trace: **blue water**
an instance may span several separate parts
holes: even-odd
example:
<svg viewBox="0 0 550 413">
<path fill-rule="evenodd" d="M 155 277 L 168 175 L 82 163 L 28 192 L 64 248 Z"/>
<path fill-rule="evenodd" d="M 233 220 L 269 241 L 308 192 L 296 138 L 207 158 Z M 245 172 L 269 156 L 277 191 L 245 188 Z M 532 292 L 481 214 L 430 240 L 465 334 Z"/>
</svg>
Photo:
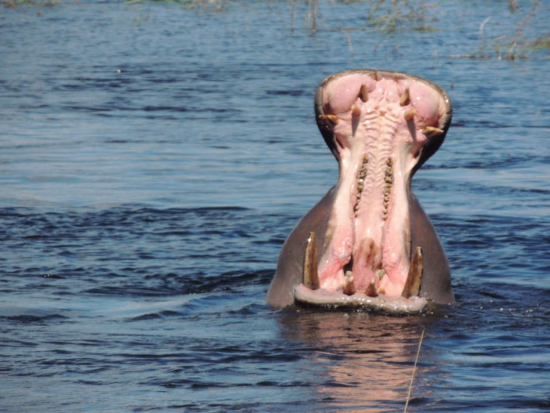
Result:
<svg viewBox="0 0 550 413">
<path fill-rule="evenodd" d="M 519 2 L 521 8 L 512 15 L 504 2 L 445 2 L 427 10 L 426 22 L 438 32 L 403 30 L 388 34 L 363 27 L 372 2 L 320 3 L 313 33 L 310 5 L 303 3 L 228 3 L 190 8 L 168 3 L 65 2 L 49 7 L 23 5 L 0 9 L 0 373 L 0 410 L 8 412 L 145 411 L 332 411 L 403 411 L 420 335 L 425 332 L 408 411 L 537 412 L 550 410 L 550 76 L 550 61 L 540 53 L 518 61 L 455 58 L 478 50 L 481 22 L 491 16 L 483 31 L 486 41 L 514 31 L 533 3 Z M 416 317 L 390 317 L 362 312 L 274 311 L 263 303 L 282 243 L 299 218 L 336 182 L 336 164 L 316 128 L 312 98 L 319 82 L 328 74 L 359 67 L 406 71 L 438 83 L 449 92 L 455 108 L 453 123 L 444 145 L 415 178 L 414 190 L 436 227 L 449 256 L 458 304 Z M 543 3 L 523 31 L 545 33 L 550 7 Z"/>
</svg>

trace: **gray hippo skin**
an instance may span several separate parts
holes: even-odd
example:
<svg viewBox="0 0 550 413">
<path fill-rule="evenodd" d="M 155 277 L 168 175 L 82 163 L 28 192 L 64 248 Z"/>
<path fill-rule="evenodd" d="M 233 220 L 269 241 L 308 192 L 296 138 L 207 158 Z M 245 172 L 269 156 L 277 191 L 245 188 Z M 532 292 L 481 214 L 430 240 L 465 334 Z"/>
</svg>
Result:
<svg viewBox="0 0 550 413">
<path fill-rule="evenodd" d="M 454 302 L 448 262 L 436 231 L 411 190 L 411 178 L 424 162 L 441 146 L 451 122 L 452 108 L 449 97 L 439 86 L 420 78 L 403 73 L 364 69 L 348 71 L 327 77 L 318 88 L 315 100 L 315 112 L 320 131 L 339 164 L 339 178 L 337 184 L 303 217 L 287 239 L 280 254 L 277 269 L 267 295 L 267 304 L 278 309 L 295 303 L 352 307 L 370 307 L 398 313 L 416 312 L 423 309 L 428 300 L 442 305 Z"/>
</svg>

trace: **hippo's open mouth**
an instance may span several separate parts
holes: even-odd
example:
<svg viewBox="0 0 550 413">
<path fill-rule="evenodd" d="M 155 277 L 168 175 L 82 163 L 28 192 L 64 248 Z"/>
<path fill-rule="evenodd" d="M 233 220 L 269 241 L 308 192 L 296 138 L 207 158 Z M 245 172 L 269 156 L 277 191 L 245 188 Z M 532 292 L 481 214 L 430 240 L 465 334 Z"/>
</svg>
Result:
<svg viewBox="0 0 550 413">
<path fill-rule="evenodd" d="M 420 247 L 411 248 L 410 220 L 411 178 L 420 165 L 440 146 L 449 125 L 452 111 L 449 98 L 437 85 L 409 75 L 392 72 L 357 70 L 326 78 L 319 88 L 316 98 L 316 113 L 319 126 L 327 143 L 339 162 L 339 180 L 335 188 L 334 201 L 328 215 L 326 233 L 315 241 L 315 233 L 310 234 L 305 254 L 303 270 L 304 282 L 295 289 L 295 301 L 316 305 L 370 306 L 398 312 L 420 311 L 426 304 L 426 298 L 418 297 L 422 280 L 423 252 Z"/>
</svg>

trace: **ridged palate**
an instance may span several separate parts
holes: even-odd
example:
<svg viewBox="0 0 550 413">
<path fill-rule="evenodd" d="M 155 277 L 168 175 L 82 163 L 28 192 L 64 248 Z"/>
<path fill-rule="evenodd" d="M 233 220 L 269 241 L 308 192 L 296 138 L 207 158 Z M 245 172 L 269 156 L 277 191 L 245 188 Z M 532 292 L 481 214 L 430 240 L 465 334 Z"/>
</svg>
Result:
<svg viewBox="0 0 550 413">
<path fill-rule="evenodd" d="M 319 261 L 320 286 L 333 291 L 340 289 L 349 295 L 361 290 L 371 296 L 381 293 L 397 295 L 403 291 L 410 268 L 408 254 L 410 250 L 408 232 L 399 228 L 406 228 L 409 221 L 406 192 L 411 172 L 418 159 L 418 152 L 428 139 L 429 135 L 441 133 L 437 123 L 428 125 L 423 122 L 429 119 L 439 119 L 429 110 L 434 107 L 439 108 L 437 102 L 423 102 L 424 96 L 433 97 L 428 87 L 409 80 L 385 78 L 373 80 L 360 75 L 351 75 L 327 83 L 324 87 L 322 98 L 324 112 L 319 118 L 332 132 L 340 163 L 339 193 L 348 193 L 344 197 L 337 195 L 331 213 L 330 221 L 334 227 L 329 232 L 330 238 L 325 240 L 326 249 Z M 346 210 L 350 211 L 351 223 L 340 215 Z"/>
</svg>

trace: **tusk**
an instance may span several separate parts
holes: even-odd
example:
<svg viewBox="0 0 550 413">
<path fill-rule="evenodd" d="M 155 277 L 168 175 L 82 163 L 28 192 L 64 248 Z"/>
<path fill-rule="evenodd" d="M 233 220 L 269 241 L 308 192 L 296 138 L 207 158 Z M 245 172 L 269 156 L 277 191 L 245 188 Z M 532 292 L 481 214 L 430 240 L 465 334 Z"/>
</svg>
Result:
<svg viewBox="0 0 550 413">
<path fill-rule="evenodd" d="M 410 102 L 410 95 L 409 88 L 406 88 L 404 92 L 401 96 L 400 100 L 400 104 L 401 106 L 405 106 L 409 104 Z"/>
<path fill-rule="evenodd" d="M 305 255 L 303 269 L 303 284 L 311 290 L 315 290 L 319 288 L 319 279 L 317 265 L 317 257 L 315 245 L 315 233 L 310 231 L 310 235 L 307 241 L 307 245 Z"/>
<path fill-rule="evenodd" d="M 368 99 L 368 92 L 367 88 L 365 84 L 362 84 L 359 93 L 359 98 L 360 98 L 362 102 L 366 102 Z"/>
<path fill-rule="evenodd" d="M 353 275 L 351 271 L 347 271 L 345 275 L 346 281 L 345 279 L 345 283 L 342 287 L 343 293 L 347 295 L 353 295 L 355 292 L 354 279 Z"/>
<path fill-rule="evenodd" d="M 373 278 L 370 283 L 365 292 L 366 295 L 370 297 L 377 297 L 378 295 L 378 293 L 375 286 L 375 279 Z"/>
<path fill-rule="evenodd" d="M 445 132 L 441 129 L 430 126 L 428 126 L 423 129 L 422 128 L 422 133 L 427 136 L 428 135 L 432 136 L 436 136 L 444 133 Z"/>
<path fill-rule="evenodd" d="M 339 120 L 338 116 L 329 114 L 330 115 L 321 115 L 319 116 L 319 120 L 325 121 L 329 121 L 327 122 L 333 125 L 333 126 L 338 124 Z"/>
<path fill-rule="evenodd" d="M 404 117 L 406 121 L 410 121 L 417 113 L 416 109 L 412 108 L 405 112 Z"/>
<path fill-rule="evenodd" d="M 422 284 L 423 262 L 423 258 L 422 251 L 421 247 L 417 247 L 414 255 L 411 261 L 408 275 L 402 294 L 403 297 L 408 298 L 412 296 L 418 296 L 420 292 L 421 282 Z"/>
</svg>

